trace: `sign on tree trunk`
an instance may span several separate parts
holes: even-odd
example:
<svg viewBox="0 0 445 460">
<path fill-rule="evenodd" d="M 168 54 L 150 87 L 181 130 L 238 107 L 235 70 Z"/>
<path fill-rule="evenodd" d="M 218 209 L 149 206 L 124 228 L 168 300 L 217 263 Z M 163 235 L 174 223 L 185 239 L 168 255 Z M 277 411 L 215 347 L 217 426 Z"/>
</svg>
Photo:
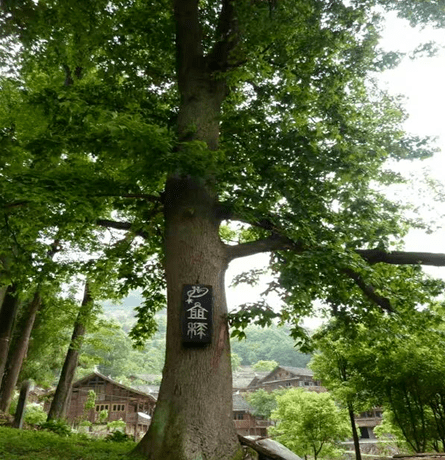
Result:
<svg viewBox="0 0 445 460">
<path fill-rule="evenodd" d="M 213 302 L 212 286 L 204 285 L 183 285 L 182 298 L 182 341 L 184 344 L 195 345 L 207 344 L 211 342 L 212 326 L 212 300 Z"/>
</svg>

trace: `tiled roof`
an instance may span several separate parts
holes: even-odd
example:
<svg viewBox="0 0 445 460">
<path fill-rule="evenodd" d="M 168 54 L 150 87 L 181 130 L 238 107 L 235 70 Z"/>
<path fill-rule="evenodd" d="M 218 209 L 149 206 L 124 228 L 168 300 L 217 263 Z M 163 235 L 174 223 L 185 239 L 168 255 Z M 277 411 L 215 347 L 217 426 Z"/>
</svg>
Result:
<svg viewBox="0 0 445 460">
<path fill-rule="evenodd" d="M 131 387 L 122 384 L 102 374 L 95 370 L 94 372 L 77 381 L 73 385 L 73 387 L 77 387 L 82 385 L 82 384 L 87 382 L 94 377 L 98 377 L 119 387 L 137 394 L 148 397 L 154 401 L 156 399 L 151 395 Z"/>
<path fill-rule="evenodd" d="M 233 372 L 232 376 L 233 382 L 233 387 L 235 390 L 240 389 L 246 389 L 255 377 L 260 379 L 268 374 L 270 372 L 260 372 L 256 371 L 250 367 L 245 366 Z"/>
<path fill-rule="evenodd" d="M 311 369 L 307 368 L 300 368 L 284 366 L 278 366 L 281 368 L 287 371 L 296 375 L 306 376 L 310 376 L 312 377 L 314 373 L 313 372 Z"/>
<path fill-rule="evenodd" d="M 247 412 L 254 411 L 252 407 L 243 396 L 242 394 L 236 393 L 234 394 L 233 395 L 233 410 L 238 411 L 249 411 Z"/>
</svg>

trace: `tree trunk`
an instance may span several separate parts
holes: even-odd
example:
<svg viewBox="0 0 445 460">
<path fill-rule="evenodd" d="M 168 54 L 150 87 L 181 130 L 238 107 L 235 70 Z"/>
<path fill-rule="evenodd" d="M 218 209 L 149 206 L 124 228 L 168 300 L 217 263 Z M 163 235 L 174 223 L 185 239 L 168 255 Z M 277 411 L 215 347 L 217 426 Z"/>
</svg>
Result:
<svg viewBox="0 0 445 460">
<path fill-rule="evenodd" d="M 192 179 L 170 178 L 167 184 L 165 209 L 166 227 L 165 243 L 166 247 L 165 261 L 167 281 L 168 305 L 167 339 L 166 360 L 160 392 L 152 422 L 149 431 L 137 447 L 137 451 L 144 453 L 152 460 L 232 459 L 240 449 L 234 425 L 232 411 L 232 387 L 230 350 L 224 282 L 224 278 L 227 262 L 225 248 L 218 235 L 219 222 L 215 216 L 215 201 L 203 185 Z M 210 344 L 198 347 L 184 346 L 181 340 L 181 297 L 183 284 L 210 284 L 213 288 L 213 332 Z"/>
<path fill-rule="evenodd" d="M 361 460 L 361 453 L 360 449 L 359 438 L 355 422 L 354 413 L 353 407 L 351 403 L 348 403 L 348 411 L 352 430 L 355 453 L 356 460 Z"/>
<path fill-rule="evenodd" d="M 2 381 L 5 370 L 14 323 L 19 304 L 18 294 L 17 293 L 17 287 L 13 284 L 8 286 L 0 312 L 0 386 Z"/>
<path fill-rule="evenodd" d="M 62 419 L 66 417 L 69 399 L 73 381 L 78 363 L 79 349 L 83 341 L 86 330 L 86 321 L 91 311 L 93 304 L 89 290 L 89 286 L 87 281 L 84 290 L 84 297 L 77 317 L 75 322 L 74 329 L 69 347 L 55 394 L 48 414 L 48 420 L 55 419 Z"/>
<path fill-rule="evenodd" d="M 41 304 L 41 298 L 39 292 L 37 292 L 30 303 L 26 312 L 25 313 L 25 319 L 17 340 L 14 341 L 13 348 L 8 354 L 7 364 L 6 368 L 5 375 L 2 381 L 0 395 L 0 410 L 7 412 L 9 408 L 22 365 L 28 349 L 29 341 L 37 313 Z"/>
<path fill-rule="evenodd" d="M 228 60 L 227 51 L 233 43 L 229 40 L 232 14 L 231 2 L 225 2 L 221 14 L 221 34 L 227 42 L 225 47 L 216 46 L 213 52 L 204 57 L 198 1 L 194 0 L 175 0 L 174 4 L 176 28 L 177 66 L 178 89 L 181 97 L 177 125 L 178 137 L 181 142 L 198 141 L 207 144 L 208 150 L 204 155 L 201 147 L 190 144 L 189 149 L 198 148 L 200 153 L 195 158 L 198 167 L 188 164 L 184 154 L 184 165 L 178 165 L 176 173 L 171 175 L 166 182 L 164 207 L 165 227 L 165 266 L 167 285 L 167 334 L 166 359 L 158 401 L 149 430 L 136 449 L 152 460 L 227 460 L 242 457 L 242 449 L 237 437 L 232 412 L 232 386 L 230 349 L 224 279 L 228 261 L 227 249 L 219 237 L 220 220 L 217 216 L 217 198 L 212 186 L 214 172 L 213 153 L 218 147 L 220 108 L 226 94 L 226 85 L 221 75 L 215 76 L 215 64 Z M 183 285 L 211 285 L 213 290 L 213 314 L 210 344 L 197 346 L 184 345 L 181 338 L 181 302 Z M 179 157 L 184 144 L 178 146 Z M 199 163 L 201 156 L 206 167 Z"/>
</svg>

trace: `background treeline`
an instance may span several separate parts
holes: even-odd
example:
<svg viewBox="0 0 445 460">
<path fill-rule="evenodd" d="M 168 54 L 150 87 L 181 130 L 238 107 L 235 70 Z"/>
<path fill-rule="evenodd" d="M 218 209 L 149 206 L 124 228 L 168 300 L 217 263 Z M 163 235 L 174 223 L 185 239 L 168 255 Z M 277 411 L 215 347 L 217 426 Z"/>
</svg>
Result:
<svg viewBox="0 0 445 460">
<path fill-rule="evenodd" d="M 143 346 L 135 348 L 129 334 L 136 321 L 134 310 L 142 301 L 140 294 L 136 290 L 120 302 L 106 301 L 97 307 L 104 310 L 100 312 L 90 326 L 90 330 L 80 351 L 79 363 L 76 378 L 80 378 L 95 370 L 125 383 L 130 376 L 137 374 L 154 374 L 161 375 L 165 356 L 166 318 L 164 310 L 156 315 L 158 331 Z M 21 373 L 21 379 L 32 378 L 38 385 L 49 386 L 56 382 L 62 366 L 70 339 L 77 308 L 74 301 L 60 299 L 53 304 L 45 306 L 38 315 L 36 325 L 33 331 L 27 358 Z M 310 355 L 299 352 L 287 328 L 274 325 L 267 328 L 251 325 L 245 330 L 247 338 L 243 340 L 232 339 L 232 354 L 239 356 L 237 362 L 248 367 L 260 361 L 275 361 L 284 366 L 305 367 L 310 359 Z"/>
</svg>

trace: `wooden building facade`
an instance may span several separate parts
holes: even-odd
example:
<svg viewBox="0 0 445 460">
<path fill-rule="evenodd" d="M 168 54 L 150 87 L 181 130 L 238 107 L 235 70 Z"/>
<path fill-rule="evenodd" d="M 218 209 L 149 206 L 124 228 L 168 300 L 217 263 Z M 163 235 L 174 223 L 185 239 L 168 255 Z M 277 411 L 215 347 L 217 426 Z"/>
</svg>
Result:
<svg viewBox="0 0 445 460">
<path fill-rule="evenodd" d="M 157 400 L 152 396 L 127 386 L 121 384 L 97 372 L 93 373 L 75 382 L 72 389 L 67 416 L 68 420 L 74 423 L 82 419 L 95 423 L 100 421 L 100 413 L 107 410 L 107 415 L 104 422 L 108 422 L 120 420 L 126 422 L 126 433 L 135 436 L 139 436 L 147 431 L 154 409 Z M 95 406 L 85 413 L 85 404 L 90 390 L 94 391 L 96 395 Z"/>
<path fill-rule="evenodd" d="M 238 434 L 242 436 L 256 436 L 267 437 L 267 428 L 272 425 L 272 421 L 258 417 L 253 414 L 253 409 L 245 399 L 242 394 L 236 392 L 233 396 L 233 416 L 236 429 Z"/>
<path fill-rule="evenodd" d="M 307 368 L 299 368 L 284 366 L 277 366 L 275 369 L 262 378 L 254 378 L 247 388 L 248 391 L 254 391 L 261 388 L 267 391 L 273 391 L 279 389 L 287 389 L 293 387 L 301 387 L 307 390 L 319 392 L 325 392 L 326 390 L 321 384 L 321 382 L 313 378 L 313 372 Z"/>
</svg>

